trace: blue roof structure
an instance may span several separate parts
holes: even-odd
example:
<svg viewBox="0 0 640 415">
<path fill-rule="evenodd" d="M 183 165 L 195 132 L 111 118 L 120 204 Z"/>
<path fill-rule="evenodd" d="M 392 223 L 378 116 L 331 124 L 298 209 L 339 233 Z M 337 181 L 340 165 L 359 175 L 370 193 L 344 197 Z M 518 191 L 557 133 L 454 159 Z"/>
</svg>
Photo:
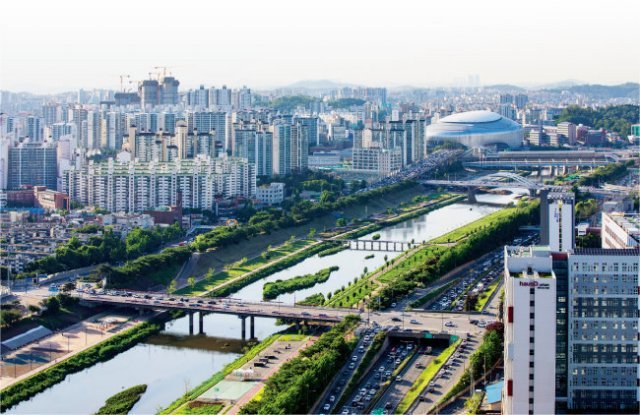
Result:
<svg viewBox="0 0 640 415">
<path fill-rule="evenodd" d="M 496 403 L 501 401 L 502 394 L 501 393 L 504 385 L 504 381 L 500 381 L 486 386 L 485 390 L 486 392 L 487 403 L 490 404 Z"/>
</svg>

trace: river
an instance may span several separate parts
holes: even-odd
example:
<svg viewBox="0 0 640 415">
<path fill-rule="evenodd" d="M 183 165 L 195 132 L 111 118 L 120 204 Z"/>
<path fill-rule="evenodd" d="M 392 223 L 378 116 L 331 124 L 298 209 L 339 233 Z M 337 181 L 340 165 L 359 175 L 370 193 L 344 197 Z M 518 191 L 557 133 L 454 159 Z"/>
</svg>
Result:
<svg viewBox="0 0 640 415">
<path fill-rule="evenodd" d="M 62 382 L 11 409 L 9 413 L 24 414 L 87 414 L 96 412 L 103 404 L 106 399 L 121 390 L 137 384 L 148 384 L 148 389 L 130 413 L 141 414 L 156 413 L 161 407 L 165 407 L 182 394 L 186 389 L 195 387 L 241 354 L 242 343 L 239 318 L 234 316 L 210 314 L 205 316 L 204 327 L 205 335 L 188 336 L 188 322 L 186 317 L 169 322 L 161 333 L 106 362 L 100 363 L 68 377 Z M 328 293 L 336 290 L 363 272 L 364 267 L 372 270 L 384 263 L 384 256 L 395 257 L 399 253 L 345 250 L 333 255 L 323 257 L 313 256 L 291 267 L 241 289 L 232 297 L 251 300 L 261 300 L 264 282 L 290 278 L 314 272 L 333 265 L 340 267 L 327 281 L 310 288 L 279 296 L 276 300 L 289 304 L 315 293 Z M 378 231 L 381 240 L 420 242 L 434 238 L 495 211 L 500 207 L 477 204 L 456 203 L 418 217 Z M 255 318 L 256 338 L 262 339 L 280 330 L 273 319 Z M 507 203 L 513 199 L 514 195 L 482 195 L 482 202 Z M 372 235 L 362 236 L 362 239 L 371 239 Z M 364 259 L 373 253 L 374 258 Z"/>
</svg>

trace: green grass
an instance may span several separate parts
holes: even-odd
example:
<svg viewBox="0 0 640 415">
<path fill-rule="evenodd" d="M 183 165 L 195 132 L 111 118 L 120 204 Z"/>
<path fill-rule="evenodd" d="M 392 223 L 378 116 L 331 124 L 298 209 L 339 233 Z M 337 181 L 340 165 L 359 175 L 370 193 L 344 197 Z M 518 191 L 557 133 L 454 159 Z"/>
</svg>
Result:
<svg viewBox="0 0 640 415">
<path fill-rule="evenodd" d="M 279 338 L 280 341 L 301 341 L 307 338 L 309 336 L 305 334 L 282 334 Z"/>
<path fill-rule="evenodd" d="M 426 387 L 444 364 L 454 352 L 461 340 L 458 340 L 446 349 L 435 359 L 428 365 L 413 383 L 407 394 L 405 396 L 401 401 L 395 411 L 396 414 L 401 414 L 405 413 Z"/>
<path fill-rule="evenodd" d="M 204 278 L 196 283 L 193 287 L 189 286 L 183 287 L 174 293 L 181 295 L 192 295 L 196 296 L 204 294 L 211 291 L 223 283 L 242 276 L 262 266 L 274 263 L 278 261 L 282 258 L 296 251 L 313 244 L 316 241 L 308 240 L 297 240 L 292 242 L 288 242 L 268 251 L 268 253 L 253 258 L 249 260 L 239 261 L 226 268 L 225 270 L 215 273 L 211 270 L 206 274 Z"/>
<path fill-rule="evenodd" d="M 196 414 L 201 415 L 214 415 L 220 413 L 225 406 L 222 404 L 216 403 L 194 402 L 190 402 L 190 403 L 178 409 L 175 413 L 179 415 L 185 414 L 194 415 Z"/>
<path fill-rule="evenodd" d="M 487 302 L 495 291 L 499 285 L 502 279 L 503 278 L 499 277 L 487 287 L 487 289 L 479 296 L 474 308 L 475 311 L 482 311 L 484 308 Z"/>
<path fill-rule="evenodd" d="M 503 208 L 484 217 L 461 227 L 454 230 L 446 234 L 432 240 L 429 242 L 439 244 L 444 243 L 457 242 L 465 238 L 477 230 L 482 228 L 488 225 L 495 220 L 505 217 L 511 216 L 511 208 Z"/>
<path fill-rule="evenodd" d="M 193 409 L 182 407 L 190 401 L 195 399 L 217 384 L 233 371 L 241 367 L 281 337 L 282 335 L 278 333 L 270 336 L 253 347 L 246 353 L 227 365 L 208 379 L 173 402 L 166 408 L 160 411 L 159 414 L 184 413 L 195 413 L 193 412 L 181 412 Z"/>
<path fill-rule="evenodd" d="M 120 392 L 107 399 L 104 406 L 99 409 L 96 415 L 116 415 L 127 414 L 140 399 L 142 395 L 147 389 L 147 384 L 142 384 L 131 387 Z"/>
<path fill-rule="evenodd" d="M 416 308 L 421 306 L 427 303 L 433 299 L 438 297 L 445 292 L 454 285 L 458 281 L 451 281 L 443 286 L 434 290 L 430 292 L 424 296 L 412 302 L 409 306 L 412 308 Z"/>
<path fill-rule="evenodd" d="M 359 279 L 356 283 L 346 286 L 344 290 L 341 290 L 333 295 L 331 299 L 325 302 L 325 306 L 350 307 L 357 304 L 361 301 L 377 288 L 379 284 L 369 278 L 365 277 Z"/>
</svg>

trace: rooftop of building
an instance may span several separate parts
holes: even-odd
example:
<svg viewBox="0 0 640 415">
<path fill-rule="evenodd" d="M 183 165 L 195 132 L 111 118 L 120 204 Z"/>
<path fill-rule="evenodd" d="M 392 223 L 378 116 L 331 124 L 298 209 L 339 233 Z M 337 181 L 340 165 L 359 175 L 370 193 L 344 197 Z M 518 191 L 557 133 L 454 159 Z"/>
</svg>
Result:
<svg viewBox="0 0 640 415">
<path fill-rule="evenodd" d="M 640 256 L 640 250 L 639 246 L 634 248 L 624 249 L 617 249 L 595 248 L 579 248 L 575 249 L 572 255 L 575 256 L 636 256 L 636 257 Z"/>
<path fill-rule="evenodd" d="M 607 214 L 612 220 L 634 239 L 640 242 L 640 214 L 636 213 L 611 213 Z"/>
</svg>

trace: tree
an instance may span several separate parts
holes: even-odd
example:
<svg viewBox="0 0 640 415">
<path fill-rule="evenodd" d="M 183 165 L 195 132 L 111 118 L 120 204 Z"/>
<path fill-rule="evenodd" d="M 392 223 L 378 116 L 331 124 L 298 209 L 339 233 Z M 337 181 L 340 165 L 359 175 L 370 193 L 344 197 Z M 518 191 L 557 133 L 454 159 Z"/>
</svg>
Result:
<svg viewBox="0 0 640 415">
<path fill-rule="evenodd" d="M 338 218 L 336 222 L 336 226 L 341 227 L 347 226 L 346 225 L 346 219 L 341 217 L 342 218 Z"/>
<path fill-rule="evenodd" d="M 65 292 L 71 291 L 75 289 L 76 287 L 76 283 L 71 281 L 66 283 L 65 283 L 62 288 L 62 291 Z"/>
<path fill-rule="evenodd" d="M 177 285 L 175 280 L 172 280 L 170 283 L 168 289 L 167 287 L 167 291 L 169 294 L 173 294 L 176 291 L 177 287 Z"/>
<path fill-rule="evenodd" d="M 193 290 L 195 287 L 196 280 L 194 276 L 190 276 L 187 280 L 188 284 L 190 285 Z"/>
<path fill-rule="evenodd" d="M 316 234 L 316 230 L 315 228 L 311 228 L 308 233 L 308 238 L 312 239 L 313 238 L 314 238 Z"/>
<path fill-rule="evenodd" d="M 19 311 L 14 309 L 10 309 L 6 310 L 0 310 L 0 325 L 3 327 L 8 327 L 12 325 L 20 319 L 21 315 Z"/>
<path fill-rule="evenodd" d="M 46 299 L 41 302 L 46 309 L 45 313 L 49 315 L 57 314 L 60 310 L 61 306 L 59 299 L 55 296 Z"/>
</svg>

